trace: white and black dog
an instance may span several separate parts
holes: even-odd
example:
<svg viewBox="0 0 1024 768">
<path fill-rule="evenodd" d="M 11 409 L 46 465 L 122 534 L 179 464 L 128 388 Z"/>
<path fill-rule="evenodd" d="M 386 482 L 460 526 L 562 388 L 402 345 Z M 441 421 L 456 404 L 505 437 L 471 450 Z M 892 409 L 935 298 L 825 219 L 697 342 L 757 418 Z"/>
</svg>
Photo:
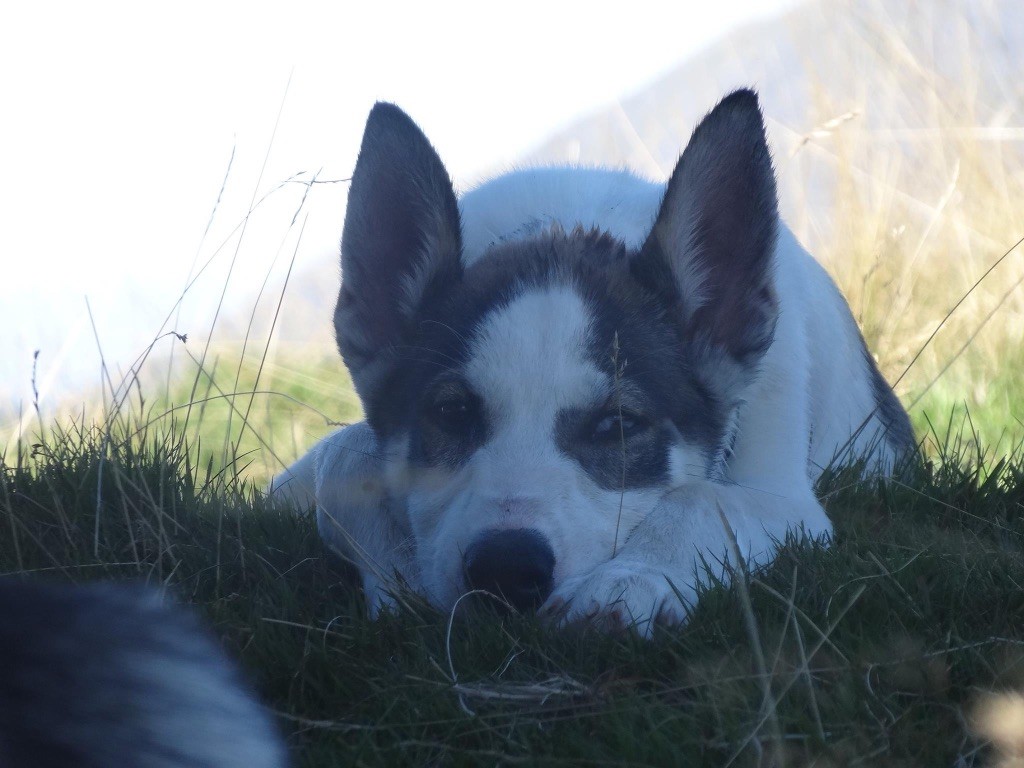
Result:
<svg viewBox="0 0 1024 768">
<path fill-rule="evenodd" d="M 815 479 L 837 456 L 864 458 L 884 472 L 915 445 L 907 415 L 876 368 L 841 292 L 779 219 L 774 173 L 756 94 L 742 89 L 726 97 L 698 124 L 667 185 L 653 184 L 625 171 L 560 167 L 520 170 L 498 177 L 457 199 L 445 167 L 419 128 L 395 105 L 376 104 L 369 116 L 351 185 L 341 248 L 342 283 L 334 317 L 337 341 L 364 407 L 367 420 L 334 433 L 275 480 L 271 489 L 301 503 L 316 502 L 320 531 L 330 547 L 358 564 L 371 612 L 390 604 L 396 577 L 444 609 L 473 587 L 501 594 L 519 609 L 539 606 L 568 620 L 591 618 L 649 633 L 654 622 L 682 622 L 709 567 L 721 576 L 739 548 L 748 565 L 766 564 L 789 533 L 827 539 L 832 526 L 813 490 Z"/>
</svg>

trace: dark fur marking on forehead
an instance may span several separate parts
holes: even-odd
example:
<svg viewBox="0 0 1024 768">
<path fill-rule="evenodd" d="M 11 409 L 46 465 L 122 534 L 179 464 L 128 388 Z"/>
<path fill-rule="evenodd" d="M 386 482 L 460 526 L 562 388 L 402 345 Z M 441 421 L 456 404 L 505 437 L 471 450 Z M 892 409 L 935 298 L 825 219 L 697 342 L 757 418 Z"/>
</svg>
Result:
<svg viewBox="0 0 1024 768">
<path fill-rule="evenodd" d="M 551 258 L 533 266 L 533 271 L 518 274 L 520 290 L 509 294 L 507 301 L 528 287 L 557 283 L 569 285 L 577 292 L 589 310 L 592 324 L 587 357 L 598 369 L 643 391 L 653 410 L 672 421 L 685 439 L 698 445 L 710 454 L 719 450 L 728 418 L 727 404 L 721 403 L 700 375 L 699 362 L 691 357 L 675 312 L 662 293 L 653 293 L 635 278 L 631 265 L 636 255 L 628 251 L 621 242 L 604 233 L 577 229 L 567 235 L 556 227 L 547 238 L 495 249 L 494 256 L 510 259 L 515 265 L 524 263 L 523 248 L 533 246 Z M 613 350 L 617 340 L 618 354 Z"/>
<path fill-rule="evenodd" d="M 630 270 L 631 254 L 620 241 L 604 233 L 578 229 L 568 234 L 556 228 L 543 236 L 496 246 L 465 270 L 463 278 L 422 307 L 415 338 L 409 346 L 397 350 L 397 363 L 373 408 L 385 433 L 414 423 L 425 392 L 438 376 L 459 376 L 469 354 L 476 333 L 489 315 L 504 308 L 526 292 L 565 285 L 580 296 L 591 316 L 591 333 L 584 355 L 612 381 L 618 380 L 642 392 L 653 418 L 671 420 L 684 438 L 710 453 L 718 449 L 728 414 L 708 387 L 702 383 L 695 362 L 690 359 L 671 310 L 662 299 L 637 282 Z M 439 454 L 428 446 L 412 446 L 411 453 L 429 464 Z M 613 345 L 618 338 L 618 361 L 613 360 Z M 457 456 L 468 458 L 468 452 L 458 451 Z"/>
<path fill-rule="evenodd" d="M 488 315 L 506 306 L 527 290 L 547 285 L 572 283 L 573 264 L 582 261 L 583 243 L 575 243 L 572 248 L 566 247 L 570 240 L 563 234 L 558 237 L 547 236 L 494 246 L 488 253 L 424 302 L 413 324 L 414 333 L 405 345 L 395 348 L 394 363 L 372 400 L 364 405 L 374 417 L 374 428 L 385 435 L 403 428 L 415 417 L 415 405 L 430 383 L 439 376 L 458 376 L 467 359 L 475 333 Z M 610 237 L 594 234 L 586 237 L 598 264 L 621 260 L 624 247 Z"/>
<path fill-rule="evenodd" d="M 578 229 L 568 235 L 556 228 L 551 232 L 539 237 L 495 246 L 467 269 L 461 281 L 424 308 L 419 325 L 422 346 L 450 365 L 460 365 L 465 362 L 475 334 L 489 315 L 506 307 L 526 292 L 557 286 L 569 286 L 579 291 L 584 285 L 610 281 L 627 276 L 625 246 L 613 237 L 595 230 L 587 232 Z"/>
<path fill-rule="evenodd" d="M 458 469 L 481 447 L 490 439 L 491 429 L 488 418 L 479 401 L 458 381 L 443 381 L 437 383 L 424 393 L 419 401 L 418 418 L 414 420 L 410 435 L 410 460 L 423 466 L 444 466 L 452 470 Z M 439 427 L 429 413 L 439 402 L 454 397 L 468 401 L 471 411 L 463 428 L 452 432 Z"/>
<path fill-rule="evenodd" d="M 421 341 L 417 356 L 427 355 L 428 364 L 437 374 L 464 365 L 475 334 L 487 316 L 511 303 L 525 292 L 566 285 L 581 297 L 592 316 L 592 330 L 585 354 L 596 368 L 606 373 L 612 382 L 617 377 L 643 391 L 653 413 L 674 423 L 684 437 L 711 452 L 717 450 L 727 416 L 707 387 L 702 385 L 683 344 L 671 308 L 637 282 L 630 270 L 631 254 L 622 243 L 599 231 L 576 229 L 568 234 L 557 228 L 542 237 L 496 246 L 467 269 L 462 282 L 426 308 L 420 325 Z M 614 338 L 618 341 L 617 373 L 612 350 Z"/>
</svg>

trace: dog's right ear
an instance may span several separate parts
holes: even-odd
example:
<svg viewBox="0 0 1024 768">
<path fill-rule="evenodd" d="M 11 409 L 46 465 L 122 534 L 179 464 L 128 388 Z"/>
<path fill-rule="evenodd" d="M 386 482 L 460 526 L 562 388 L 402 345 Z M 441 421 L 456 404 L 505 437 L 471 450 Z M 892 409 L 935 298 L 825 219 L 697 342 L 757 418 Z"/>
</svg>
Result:
<svg viewBox="0 0 1024 768">
<path fill-rule="evenodd" d="M 394 105 L 378 102 L 369 114 L 350 188 L 341 247 L 342 281 L 334 316 L 337 344 L 367 411 L 374 394 L 385 381 L 397 354 L 414 336 L 416 315 L 425 302 L 461 277 L 461 231 L 456 196 L 445 167 L 424 134 L 406 114 Z"/>
<path fill-rule="evenodd" d="M 723 352 L 745 367 L 756 366 L 771 344 L 778 315 L 772 271 L 778 226 L 776 183 L 758 99 L 754 91 L 743 89 L 728 95 L 699 123 L 668 182 L 663 202 L 651 232 L 631 266 L 635 277 L 676 309 L 686 341 L 707 352 Z"/>
</svg>

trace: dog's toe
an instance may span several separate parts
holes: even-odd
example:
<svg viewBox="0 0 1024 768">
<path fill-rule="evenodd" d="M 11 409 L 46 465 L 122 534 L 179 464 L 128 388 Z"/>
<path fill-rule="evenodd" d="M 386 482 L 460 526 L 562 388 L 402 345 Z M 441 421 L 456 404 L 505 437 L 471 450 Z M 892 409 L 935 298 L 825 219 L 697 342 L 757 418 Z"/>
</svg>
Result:
<svg viewBox="0 0 1024 768">
<path fill-rule="evenodd" d="M 612 633 L 633 630 L 645 637 L 651 636 L 655 623 L 675 626 L 685 622 L 690 607 L 685 602 L 687 593 L 693 593 L 691 603 L 695 601 L 695 591 L 681 579 L 670 578 L 663 570 L 645 563 L 613 560 L 603 564 L 587 575 L 570 579 L 558 586 L 542 608 L 542 615 L 562 625 L 585 624 Z"/>
</svg>

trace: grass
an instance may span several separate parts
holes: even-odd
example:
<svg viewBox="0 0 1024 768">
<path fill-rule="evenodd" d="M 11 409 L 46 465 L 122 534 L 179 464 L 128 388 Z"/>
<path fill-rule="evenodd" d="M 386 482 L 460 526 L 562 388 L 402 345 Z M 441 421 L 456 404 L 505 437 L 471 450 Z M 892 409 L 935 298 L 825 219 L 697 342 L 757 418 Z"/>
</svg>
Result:
<svg viewBox="0 0 1024 768">
<path fill-rule="evenodd" d="M 187 341 L 171 375 L 153 360 L 74 419 L 67 414 L 0 431 L 0 572 L 65 581 L 132 578 L 164 586 L 180 600 L 195 604 L 251 674 L 302 766 L 425 764 L 676 765 L 810 765 L 1013 765 L 1012 745 L 1000 744 L 999 717 L 1024 733 L 1024 716 L 1009 716 L 1024 687 L 1024 294 L 1024 251 L 1012 247 L 1024 233 L 1024 156 L 1011 141 L 991 140 L 992 91 L 1018 94 L 1016 83 L 980 86 L 972 70 L 953 83 L 901 42 L 926 32 L 855 17 L 828 43 L 851 60 L 836 71 L 856 73 L 852 87 L 818 88 L 794 147 L 775 147 L 782 190 L 815 189 L 836 203 L 817 221 L 792 222 L 842 288 L 883 371 L 908 405 L 926 457 L 905 482 L 861 482 L 843 473 L 823 479 L 820 491 L 838 532 L 834 548 L 788 545 L 771 569 L 750 579 L 748 595 L 737 589 L 710 589 L 684 629 L 659 632 L 652 643 L 582 631 L 553 631 L 527 616 L 498 616 L 477 605 L 469 622 L 415 603 L 402 613 L 369 623 L 347 569 L 324 554 L 311 516 L 267 508 L 258 492 L 267 479 L 338 423 L 359 419 L 359 405 L 330 341 L 286 348 L 255 332 L 247 344 Z M 268 285 L 260 329 L 281 298 Z M 878 69 L 864 65 L 873 56 L 890 63 Z M 243 226 L 231 244 L 242 254 Z"/>
<path fill-rule="evenodd" d="M 300 351 L 292 350 L 271 360 L 253 356 L 238 359 L 237 349 L 230 346 L 214 357 L 215 362 L 178 379 L 158 400 L 145 410 L 145 424 L 172 419 L 175 430 L 185 435 L 196 444 L 198 462 L 220 469 L 230 467 L 233 474 L 239 474 L 261 485 L 309 448 L 312 443 L 340 424 L 358 421 L 361 417 L 361 408 L 348 373 L 337 354 L 329 357 L 303 358 Z M 196 383 L 196 397 L 190 399 L 190 387 Z M 197 405 L 188 413 L 189 402 Z M 184 424 L 186 412 L 191 420 Z"/>
<path fill-rule="evenodd" d="M 811 98 L 803 125 L 782 126 L 790 144 L 775 148 L 782 190 L 788 190 L 797 233 L 829 270 L 845 294 L 881 369 L 909 409 L 918 432 L 925 433 L 929 419 L 945 421 L 955 409 L 959 418 L 969 411 L 977 434 L 987 446 L 1010 446 L 1024 436 L 1024 398 L 1018 373 L 1024 363 L 1024 249 L 1017 247 L 1024 234 L 1024 157 L 1018 127 L 1022 104 L 1014 73 L 1019 70 L 1020 52 L 991 46 L 1002 35 L 996 17 L 973 13 L 970 4 L 943 3 L 928 7 L 924 15 L 898 12 L 895 5 L 843 1 L 821 6 L 831 22 L 826 59 L 833 71 L 810 84 Z M 808 215 L 800 195 L 809 189 L 829 202 Z"/>
<path fill-rule="evenodd" d="M 756 765 L 779 746 L 762 713 L 763 688 L 738 589 L 710 589 L 684 629 L 659 632 L 650 644 L 630 636 L 607 637 L 587 630 L 552 631 L 528 616 L 503 617 L 478 606 L 454 620 L 420 604 L 374 623 L 366 620 L 348 571 L 323 553 L 311 516 L 268 509 L 248 481 L 234 473 L 208 471 L 172 430 L 150 425 L 137 434 L 125 419 L 107 433 L 91 427 L 56 430 L 5 458 L 0 475 L 0 571 L 66 581 L 133 578 L 165 586 L 180 599 L 195 604 L 250 673 L 269 706 L 276 712 L 299 765 L 491 764 Z M 992 751 L 968 726 L 987 692 L 1024 686 L 1024 446 L 983 467 L 959 424 L 953 438 L 931 442 L 937 460 L 917 467 L 910 482 L 858 482 L 844 472 L 825 479 L 820 490 L 838 530 L 834 548 L 789 544 L 771 569 L 752 578 L 748 589 L 768 673 L 769 703 L 786 765 L 982 765 Z"/>
</svg>

